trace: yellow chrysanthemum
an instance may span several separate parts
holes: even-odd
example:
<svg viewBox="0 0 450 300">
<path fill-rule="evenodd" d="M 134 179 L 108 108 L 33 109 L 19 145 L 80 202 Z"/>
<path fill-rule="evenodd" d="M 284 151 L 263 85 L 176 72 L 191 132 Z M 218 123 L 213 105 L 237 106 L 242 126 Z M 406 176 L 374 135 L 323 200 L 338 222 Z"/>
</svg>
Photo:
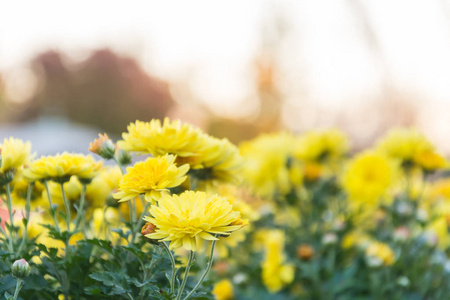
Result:
<svg viewBox="0 0 450 300">
<path fill-rule="evenodd" d="M 355 230 L 350 232 L 345 235 L 344 236 L 341 243 L 342 248 L 347 249 L 354 247 L 365 248 L 371 241 L 370 236 L 369 236 L 365 233 L 358 231 Z"/>
<path fill-rule="evenodd" d="M 189 164 L 192 174 L 196 176 L 200 181 L 207 182 L 217 181 L 237 183 L 238 179 L 239 169 L 242 164 L 242 159 L 237 148 L 226 139 L 218 139 L 210 136 L 204 133 L 199 129 L 187 124 L 183 124 L 179 120 L 175 121 L 171 121 L 165 117 L 163 124 L 158 120 L 153 120 L 149 123 L 137 121 L 128 126 L 128 133 L 123 133 L 123 140 L 118 142 L 119 147 L 125 150 L 151 154 L 154 156 L 160 156 L 166 154 L 171 154 L 176 155 L 176 163 L 180 165 L 183 164 Z"/>
<path fill-rule="evenodd" d="M 426 170 L 430 171 L 441 168 L 445 165 L 445 159 L 436 152 L 435 148 L 425 136 L 415 129 L 398 128 L 390 131 L 385 138 L 381 140 L 378 146 L 379 150 L 390 157 L 400 160 L 405 165 L 411 164 L 419 166 Z"/>
<path fill-rule="evenodd" d="M 425 170 L 427 171 L 431 171 L 443 168 L 446 164 L 446 161 L 444 157 L 437 153 L 431 150 L 426 150 L 417 154 L 413 159 L 414 162 Z"/>
<path fill-rule="evenodd" d="M 271 293 L 275 293 L 282 289 L 286 285 L 290 283 L 294 280 L 295 270 L 293 265 L 284 263 L 285 259 L 284 250 L 285 237 L 283 232 L 279 230 L 272 230 L 267 232 L 265 246 L 265 257 L 262 266 L 262 278 L 264 284 Z"/>
<path fill-rule="evenodd" d="M 387 244 L 379 242 L 372 242 L 365 250 L 366 259 L 369 265 L 374 266 L 388 266 L 392 265 L 395 261 L 395 255 L 392 249 Z"/>
<path fill-rule="evenodd" d="M 299 159 L 310 162 L 315 161 L 320 161 L 324 159 L 333 159 L 341 157 L 347 153 L 349 147 L 348 142 L 348 138 L 340 131 L 336 129 L 328 129 L 330 130 L 316 131 L 312 131 L 300 136 L 297 141 L 295 147 L 295 154 Z"/>
<path fill-rule="evenodd" d="M 251 186 L 255 192 L 264 197 L 271 197 L 276 193 L 284 195 L 288 193 L 292 188 L 301 184 L 302 180 L 301 173 L 294 171 L 299 168 L 292 159 L 292 155 L 294 140 L 293 136 L 287 133 L 279 133 L 275 134 L 262 135 L 250 141 L 240 144 L 241 155 L 245 158 L 245 163 L 243 171 L 243 175 L 245 179 Z"/>
<path fill-rule="evenodd" d="M 182 247 L 188 250 L 197 251 L 197 241 L 202 240 L 218 240 L 214 235 L 227 235 L 243 226 L 239 212 L 233 211 L 232 205 L 228 202 L 226 198 L 215 195 L 211 195 L 201 192 L 186 191 L 180 195 L 164 195 L 157 205 L 153 205 L 149 211 L 151 216 L 145 218 L 145 220 L 157 226 L 155 232 L 145 236 L 154 240 L 166 241 L 170 241 L 170 249 Z"/>
<path fill-rule="evenodd" d="M 91 155 L 74 154 L 65 152 L 54 156 L 44 156 L 32 162 L 24 171 L 24 176 L 28 181 L 49 180 L 53 180 L 59 182 L 65 182 L 69 180 L 71 176 L 77 176 L 80 180 L 89 181 L 93 179 L 98 173 L 103 163 L 95 161 Z"/>
<path fill-rule="evenodd" d="M 22 172 L 17 172 L 14 179 L 11 183 L 12 187 L 12 193 L 13 205 L 15 209 L 20 210 L 25 209 L 26 201 L 29 185 L 30 183 L 23 178 Z M 42 197 L 42 193 L 45 188 L 43 184 L 39 182 L 35 182 L 33 186 L 32 191 L 30 197 L 32 210 L 39 209 L 44 209 L 48 208 L 48 201 Z"/>
<path fill-rule="evenodd" d="M 180 162 L 188 162 L 191 166 L 191 173 L 199 179 L 205 182 L 209 182 L 218 181 L 224 183 L 238 183 L 240 180 L 240 173 L 243 162 L 243 158 L 240 156 L 238 148 L 226 139 L 218 139 L 205 134 L 200 137 L 202 144 L 202 148 L 199 150 L 198 155 L 186 158 L 182 158 Z"/>
<path fill-rule="evenodd" d="M 143 153 L 148 153 L 157 156 L 168 154 L 173 154 L 178 156 L 179 158 L 184 157 L 196 156 L 199 150 L 202 146 L 199 136 L 203 134 L 200 130 L 188 124 L 183 124 L 180 120 L 172 121 L 165 117 L 162 125 L 160 120 L 155 119 L 149 122 L 136 121 L 128 126 L 128 133 L 123 133 L 123 140 L 118 141 L 119 148 L 128 151 L 133 151 Z"/>
<path fill-rule="evenodd" d="M 383 195 L 391 185 L 394 178 L 394 168 L 391 162 L 385 157 L 379 154 L 372 152 L 364 152 L 355 156 L 349 165 L 343 177 L 343 184 L 344 190 L 348 193 L 351 200 L 354 204 L 364 205 L 365 204 L 371 205 L 376 204 L 379 197 Z"/>
<path fill-rule="evenodd" d="M 179 167 L 175 166 L 175 161 L 176 157 L 172 155 L 166 155 L 161 157 L 149 158 L 143 162 L 136 163 L 133 167 L 128 167 L 127 172 L 122 178 L 119 184 L 119 191 L 112 196 L 116 199 L 120 199 L 120 202 L 129 200 L 143 193 L 147 202 L 153 202 L 158 201 L 163 193 L 167 192 L 167 188 L 172 188 L 178 186 L 185 181 L 186 177 L 185 175 L 189 169 L 189 165 L 186 164 Z"/>
<path fill-rule="evenodd" d="M 215 284 L 213 288 L 212 293 L 214 296 L 216 300 L 230 300 L 234 299 L 234 294 L 233 287 L 232 283 L 228 280 L 227 279 L 223 279 Z"/>
<path fill-rule="evenodd" d="M 31 142 L 23 142 L 22 140 L 11 137 L 8 139 L 4 138 L 3 144 L 0 145 L 1 160 L 0 161 L 0 172 L 4 173 L 10 170 L 19 168 L 27 162 L 29 158 L 31 149 Z"/>
</svg>

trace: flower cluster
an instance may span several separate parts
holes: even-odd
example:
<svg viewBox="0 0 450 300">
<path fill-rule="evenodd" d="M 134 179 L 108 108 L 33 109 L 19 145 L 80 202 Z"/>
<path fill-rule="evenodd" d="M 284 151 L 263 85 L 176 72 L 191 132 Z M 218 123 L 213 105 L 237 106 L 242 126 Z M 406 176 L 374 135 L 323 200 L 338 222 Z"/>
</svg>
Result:
<svg viewBox="0 0 450 300">
<path fill-rule="evenodd" d="M 8 299 L 151 299 L 165 300 L 210 299 L 224 300 L 256 298 L 267 299 L 411 299 L 447 299 L 450 292 L 450 174 L 447 160 L 424 135 L 414 129 L 393 129 L 372 146 L 357 152 L 351 150 L 349 140 L 342 131 L 335 129 L 311 131 L 301 134 L 285 132 L 264 134 L 235 146 L 229 140 L 216 138 L 191 125 L 166 118 L 147 122 L 137 121 L 130 124 L 117 144 L 104 133 L 91 143 L 89 150 L 106 161 L 105 165 L 92 156 L 67 152 L 35 158 L 30 143 L 12 137 L 4 140 L 0 147 L 0 297 Z"/>
</svg>

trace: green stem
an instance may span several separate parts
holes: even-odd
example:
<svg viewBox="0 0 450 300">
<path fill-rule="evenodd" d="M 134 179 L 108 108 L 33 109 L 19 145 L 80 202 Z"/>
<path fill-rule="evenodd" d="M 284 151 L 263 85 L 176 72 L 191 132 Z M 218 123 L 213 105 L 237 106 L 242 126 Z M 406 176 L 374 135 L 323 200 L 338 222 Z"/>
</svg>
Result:
<svg viewBox="0 0 450 300">
<path fill-rule="evenodd" d="M 133 225 L 135 221 L 135 214 L 136 206 L 132 204 L 133 199 L 132 199 L 128 201 L 129 209 L 130 221 L 131 229 L 131 233 L 132 235 L 130 243 L 133 244 L 135 239 L 136 233 L 134 229 Z"/>
<path fill-rule="evenodd" d="M 13 235 L 14 228 L 13 219 L 12 204 L 10 186 L 8 182 L 6 185 L 6 191 L 7 203 L 10 221 L 9 228 L 9 240 L 8 238 L 9 245 L 9 249 L 12 254 L 14 252 L 13 243 L 14 236 Z"/>
<path fill-rule="evenodd" d="M 131 245 L 132 244 L 133 244 L 135 239 L 136 233 L 143 224 L 143 218 L 151 203 L 147 202 L 146 203 L 144 206 L 143 210 L 138 219 L 136 225 L 133 230 L 134 235 L 132 235 Z"/>
<path fill-rule="evenodd" d="M 24 284 L 24 281 L 21 279 L 17 279 L 16 286 L 16 287 L 13 298 L 11 299 L 16 300 L 18 296 L 20 291 L 22 288 Z"/>
<path fill-rule="evenodd" d="M 196 285 L 193 289 L 183 300 L 187 300 L 200 286 L 204 280 L 211 269 L 213 262 L 213 257 L 215 245 L 217 241 L 218 240 L 214 240 L 212 243 L 211 248 L 209 260 L 206 268 L 200 279 Z"/>
<path fill-rule="evenodd" d="M 56 216 L 56 212 L 53 207 L 53 206 L 49 189 L 48 185 L 48 181 L 44 181 L 45 189 L 46 187 L 47 197 L 49 201 L 50 209 L 50 214 L 51 214 L 53 218 L 55 223 L 55 227 L 58 232 L 60 232 L 60 230 L 58 222 Z"/>
<path fill-rule="evenodd" d="M 185 269 L 183 280 L 180 287 L 177 295 L 176 300 L 180 300 L 186 284 L 190 268 L 192 264 L 194 256 L 194 252 L 191 250 L 189 253 L 189 257 L 187 265 Z"/>
<path fill-rule="evenodd" d="M 171 261 L 172 269 L 172 274 L 171 278 L 170 287 L 171 294 L 173 294 L 174 293 L 175 283 L 176 269 L 175 260 L 173 255 L 171 251 L 165 242 L 161 242 L 162 245 L 169 255 Z"/>
<path fill-rule="evenodd" d="M 133 215 L 131 201 L 133 200 L 129 200 L 128 202 L 129 212 L 129 218 L 131 225 L 133 222 Z M 114 160 L 117 165 L 118 165 L 120 170 L 122 174 L 123 176 L 124 174 L 124 170 L 123 172 L 122 166 L 118 160 L 116 156 L 114 156 L 113 160 Z M 135 234 L 133 230 L 132 231 L 132 238 L 131 243 L 133 243 L 135 236 Z"/>
<path fill-rule="evenodd" d="M 80 203 L 77 211 L 77 215 L 75 221 L 75 229 L 76 231 L 79 227 L 80 223 L 83 219 L 84 216 L 83 211 L 84 213 L 84 208 L 86 189 L 86 184 L 83 184 L 80 197 Z M 87 238 L 85 225 L 83 220 L 83 230 L 85 238 Z"/>
<path fill-rule="evenodd" d="M 66 196 L 65 190 L 64 187 L 64 183 L 60 183 L 63 200 L 66 212 L 66 220 L 67 230 L 70 234 L 71 229 L 70 228 L 71 219 L 70 208 L 70 204 Z"/>
<path fill-rule="evenodd" d="M 19 253 L 21 252 L 24 245 L 27 239 L 27 231 L 28 223 L 30 219 L 30 206 L 32 190 L 34 185 L 34 183 L 30 183 L 28 186 L 27 192 L 26 203 L 25 210 L 26 208 L 26 215 L 25 217 L 26 221 L 24 225 L 24 231 L 22 235 L 22 241 L 19 247 Z"/>
<path fill-rule="evenodd" d="M 122 166 L 116 157 L 114 156 L 113 160 L 115 161 L 115 162 L 119 167 L 122 174 L 123 176 L 124 174 L 124 170 L 123 172 Z"/>
</svg>

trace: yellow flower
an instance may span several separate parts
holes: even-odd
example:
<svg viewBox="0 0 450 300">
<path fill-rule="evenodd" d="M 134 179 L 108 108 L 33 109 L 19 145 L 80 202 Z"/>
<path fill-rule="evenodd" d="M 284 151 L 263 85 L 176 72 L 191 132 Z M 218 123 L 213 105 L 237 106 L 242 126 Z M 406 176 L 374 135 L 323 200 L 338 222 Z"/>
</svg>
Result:
<svg viewBox="0 0 450 300">
<path fill-rule="evenodd" d="M 435 148 L 426 137 L 415 129 L 397 128 L 389 132 L 385 138 L 380 141 L 378 147 L 381 152 L 393 158 L 398 159 L 406 166 L 410 164 L 416 165 L 428 171 L 431 171 L 443 167 L 445 164 L 445 159 L 436 152 Z"/>
<path fill-rule="evenodd" d="M 446 165 L 446 161 L 444 157 L 443 157 L 439 154 L 433 151 L 429 150 L 425 150 L 417 154 L 413 159 L 414 162 L 425 170 L 428 171 L 433 171 L 442 168 Z"/>
<path fill-rule="evenodd" d="M 279 230 L 270 230 L 265 237 L 266 240 L 265 245 L 265 257 L 262 266 L 262 276 L 263 282 L 267 288 L 271 293 L 275 293 L 282 289 L 286 285 L 291 283 L 294 279 L 295 273 L 295 269 L 293 265 L 284 263 L 285 259 L 284 250 L 285 237 L 283 232 Z"/>
<path fill-rule="evenodd" d="M 128 133 L 123 133 L 123 140 L 117 142 L 119 147 L 124 150 L 150 154 L 157 156 L 168 154 L 176 155 L 176 163 L 180 165 L 186 163 L 190 165 L 191 173 L 200 180 L 206 182 L 216 181 L 237 183 L 238 179 L 239 169 L 242 164 L 242 159 L 239 154 L 239 150 L 226 139 L 219 139 L 209 136 L 193 126 L 176 121 L 171 121 L 165 117 L 163 124 L 158 120 L 153 120 L 147 123 L 138 121 L 128 126 Z"/>
<path fill-rule="evenodd" d="M 291 170 L 299 167 L 292 158 L 293 144 L 294 140 L 293 136 L 287 133 L 272 134 L 262 135 L 250 141 L 245 142 L 240 145 L 240 149 L 245 161 L 243 172 L 244 179 L 248 182 L 255 192 L 264 197 L 271 197 L 277 193 L 284 195 L 290 192 L 292 188 L 301 184 L 302 180 L 301 176 L 291 176 L 294 174 L 299 175 Z"/>
<path fill-rule="evenodd" d="M 180 195 L 164 195 L 157 205 L 152 206 L 149 211 L 151 216 L 144 219 L 156 226 L 156 232 L 145 236 L 149 238 L 162 241 L 170 241 L 170 249 L 182 247 L 188 250 L 196 251 L 196 247 L 197 241 L 206 240 L 210 241 L 218 239 L 213 235 L 228 235 L 232 232 L 238 230 L 243 225 L 234 225 L 240 218 L 240 213 L 233 210 L 232 205 L 228 202 L 226 198 L 215 195 L 211 195 L 201 192 L 186 191 Z"/>
<path fill-rule="evenodd" d="M 230 300 L 234 299 L 234 294 L 233 287 L 232 283 L 228 280 L 227 279 L 223 279 L 215 284 L 213 288 L 212 293 L 214 296 L 216 300 Z"/>
<path fill-rule="evenodd" d="M 341 243 L 342 248 L 347 249 L 351 248 L 356 246 L 360 248 L 366 248 L 367 245 L 371 242 L 370 237 L 366 234 L 362 232 L 358 231 L 351 231 L 344 236 Z"/>
<path fill-rule="evenodd" d="M 167 188 L 172 188 L 178 186 L 185 181 L 186 177 L 185 175 L 189 169 L 189 165 L 186 164 L 179 167 L 176 166 L 174 162 L 176 157 L 172 155 L 166 155 L 161 157 L 149 158 L 143 162 L 136 163 L 133 167 L 127 167 L 127 173 L 122 178 L 119 184 L 119 192 L 112 195 L 116 199 L 120 199 L 120 202 L 126 201 L 136 197 L 141 194 L 144 194 L 146 201 L 153 202 L 158 201 L 163 193 L 167 192 Z"/>
<path fill-rule="evenodd" d="M 299 137 L 295 146 L 295 154 L 299 159 L 310 162 L 315 161 L 321 161 L 325 159 L 335 159 L 341 157 L 347 153 L 349 146 L 347 137 L 340 131 L 336 129 L 328 129 L 330 130 L 316 131 L 311 131 Z"/>
<path fill-rule="evenodd" d="M 371 152 L 364 152 L 355 156 L 349 165 L 343 177 L 343 185 L 344 189 L 349 195 L 352 204 L 363 205 L 372 205 L 377 204 L 377 200 L 384 194 L 391 185 L 394 177 L 394 168 L 388 159 L 379 154 Z"/>
<path fill-rule="evenodd" d="M 194 175 L 197 179 L 201 180 L 207 183 L 217 181 L 224 183 L 230 183 L 237 184 L 240 180 L 240 173 L 243 162 L 243 158 L 240 156 L 238 148 L 226 139 L 219 139 L 206 135 L 202 135 L 200 138 L 202 142 L 202 146 L 197 155 L 186 158 L 181 158 L 179 163 L 184 162 L 191 164 L 191 169 L 190 174 Z"/>
<path fill-rule="evenodd" d="M 59 182 L 65 182 L 69 180 L 71 176 L 76 176 L 81 180 L 89 182 L 91 180 L 96 176 L 102 165 L 102 162 L 96 162 L 91 155 L 73 154 L 65 152 L 54 156 L 44 156 L 32 162 L 24 171 L 24 176 L 28 181 L 49 180 L 53 180 Z"/>
<path fill-rule="evenodd" d="M 0 161 L 0 172 L 4 173 L 10 170 L 19 168 L 27 162 L 29 158 L 31 149 L 31 142 L 25 142 L 25 144 L 22 140 L 11 137 L 8 139 L 5 138 L 2 145 L 0 145 L 1 160 Z"/>
<path fill-rule="evenodd" d="M 379 242 L 372 242 L 365 250 L 366 259 L 369 265 L 375 267 L 383 265 L 384 266 L 388 266 L 392 265 L 395 261 L 395 255 L 391 248 L 387 244 Z"/>
<path fill-rule="evenodd" d="M 166 117 L 162 125 L 160 120 L 155 119 L 150 122 L 137 121 L 128 126 L 128 133 L 123 133 L 123 140 L 117 142 L 119 148 L 128 151 L 133 151 L 147 154 L 149 153 L 155 156 L 160 156 L 168 153 L 176 155 L 179 157 L 188 157 L 197 155 L 198 151 L 202 146 L 202 142 L 199 138 L 203 133 L 198 129 L 190 125 L 181 123 L 179 120 L 171 121 Z"/>
</svg>

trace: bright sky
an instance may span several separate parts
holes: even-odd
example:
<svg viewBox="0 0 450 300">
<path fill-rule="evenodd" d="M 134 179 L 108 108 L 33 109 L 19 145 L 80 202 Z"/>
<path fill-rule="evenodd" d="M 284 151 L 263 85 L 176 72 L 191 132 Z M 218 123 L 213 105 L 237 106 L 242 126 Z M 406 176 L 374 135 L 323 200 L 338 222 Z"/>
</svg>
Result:
<svg viewBox="0 0 450 300">
<path fill-rule="evenodd" d="M 31 57 L 50 48 L 64 51 L 74 59 L 82 59 L 92 50 L 105 46 L 138 59 L 146 70 L 162 78 L 175 79 L 193 70 L 191 85 L 198 96 L 222 113 L 236 113 L 245 108 L 242 101 L 252 93 L 252 85 L 249 81 L 249 68 L 260 43 L 262 25 L 276 12 L 281 12 L 292 27 L 292 37 L 283 50 L 287 74 L 285 79 L 294 100 L 296 93 L 305 91 L 310 100 L 325 106 L 337 108 L 364 99 L 379 88 L 382 68 L 367 45 L 361 25 L 349 5 L 350 1 L 341 0 L 291 1 L 270 0 L 236 1 L 160 1 L 138 0 L 133 1 L 91 0 L 66 1 L 54 0 L 29 1 L 15 0 L 0 3 L 0 70 L 5 76 L 11 92 L 19 98 L 26 96 L 26 84 L 31 85 L 33 78 L 24 67 Z M 450 105 L 450 10 L 445 10 L 444 1 L 378 0 L 363 2 L 376 31 L 393 80 L 400 87 L 425 97 L 438 112 L 441 105 Z M 435 126 L 450 134 L 450 126 L 439 121 Z"/>
</svg>

